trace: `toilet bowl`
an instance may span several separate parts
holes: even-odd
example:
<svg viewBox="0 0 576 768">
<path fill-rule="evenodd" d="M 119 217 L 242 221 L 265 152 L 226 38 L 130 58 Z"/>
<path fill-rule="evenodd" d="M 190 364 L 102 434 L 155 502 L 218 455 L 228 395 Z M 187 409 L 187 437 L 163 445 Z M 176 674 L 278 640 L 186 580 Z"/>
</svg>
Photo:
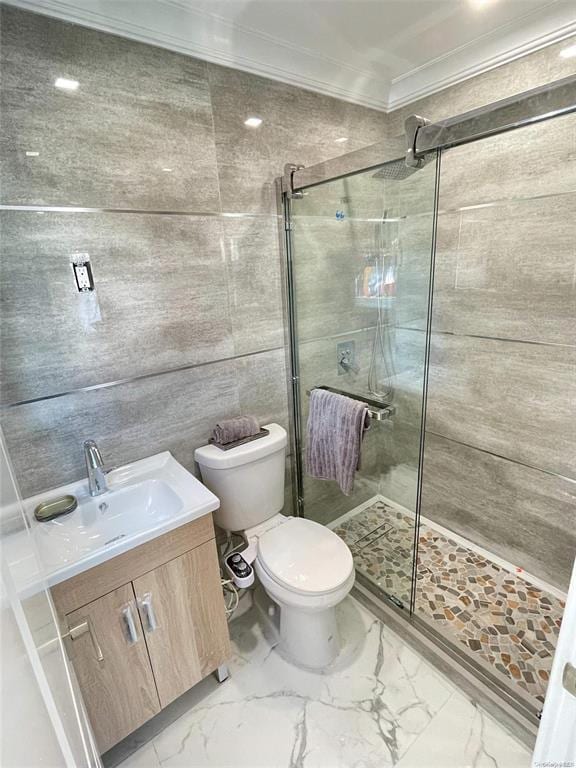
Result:
<svg viewBox="0 0 576 768">
<path fill-rule="evenodd" d="M 280 610 L 280 648 L 284 655 L 299 666 L 315 669 L 323 668 L 333 662 L 340 650 L 335 608 L 348 594 L 354 583 L 354 567 L 352 555 L 346 543 L 331 530 L 310 520 L 279 514 L 284 505 L 284 470 L 287 439 L 286 431 L 278 424 L 267 424 L 268 435 L 252 442 L 224 451 L 211 444 L 195 450 L 195 458 L 200 467 L 203 483 L 220 498 L 220 507 L 214 514 L 215 524 L 227 531 L 241 532 L 250 543 L 256 546 L 255 572 L 264 589 Z"/>
<path fill-rule="evenodd" d="M 257 556 L 254 564 L 257 576 L 267 594 L 280 607 L 280 645 L 284 655 L 301 666 L 316 669 L 325 667 L 334 661 L 340 651 L 340 639 L 336 621 L 335 607 L 345 598 L 352 588 L 355 576 L 353 560 L 348 546 L 331 530 L 310 520 L 279 515 L 274 517 L 275 525 L 262 533 L 253 530 L 245 531 L 250 542 L 257 538 Z"/>
</svg>

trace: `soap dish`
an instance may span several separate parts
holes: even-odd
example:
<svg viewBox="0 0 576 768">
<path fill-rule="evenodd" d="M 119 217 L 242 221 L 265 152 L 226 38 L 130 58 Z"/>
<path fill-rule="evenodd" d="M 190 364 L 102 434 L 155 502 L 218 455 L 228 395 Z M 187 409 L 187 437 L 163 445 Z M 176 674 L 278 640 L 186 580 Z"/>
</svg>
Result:
<svg viewBox="0 0 576 768">
<path fill-rule="evenodd" d="M 46 522 L 52 520 L 57 517 L 71 513 L 78 507 L 78 502 L 75 496 L 71 495 L 67 495 L 43 502 L 36 507 L 34 511 L 35 518 L 40 522 Z"/>
</svg>

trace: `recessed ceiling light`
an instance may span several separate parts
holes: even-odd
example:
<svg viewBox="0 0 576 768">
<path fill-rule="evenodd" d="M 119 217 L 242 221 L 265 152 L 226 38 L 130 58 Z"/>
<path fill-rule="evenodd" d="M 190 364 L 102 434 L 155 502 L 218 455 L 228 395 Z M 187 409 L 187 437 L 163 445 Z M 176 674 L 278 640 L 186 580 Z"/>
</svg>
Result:
<svg viewBox="0 0 576 768">
<path fill-rule="evenodd" d="M 568 47 L 561 50 L 559 55 L 563 58 L 571 58 L 576 57 L 576 45 L 572 45 Z"/>
<path fill-rule="evenodd" d="M 247 127 L 255 128 L 259 127 L 262 123 L 263 122 L 261 118 L 257 117 L 249 117 L 244 121 L 244 125 L 249 126 Z"/>
<path fill-rule="evenodd" d="M 65 78 L 60 77 L 55 80 L 54 86 L 60 89 L 72 91 L 77 90 L 79 86 L 79 82 L 77 81 Z"/>
<path fill-rule="evenodd" d="M 482 9 L 492 4 L 496 0 L 470 0 L 471 5 L 478 9 Z"/>
<path fill-rule="evenodd" d="M 25 154 L 28 157 L 38 157 L 40 153 L 38 152 L 40 151 L 26 151 Z"/>
<path fill-rule="evenodd" d="M 335 143 L 343 143 L 348 141 L 348 137 L 340 137 L 342 138 L 334 139 Z"/>
<path fill-rule="evenodd" d="M 173 170 L 173 168 L 165 167 L 161 169 L 163 170 L 161 171 L 166 172 L 172 172 Z"/>
</svg>

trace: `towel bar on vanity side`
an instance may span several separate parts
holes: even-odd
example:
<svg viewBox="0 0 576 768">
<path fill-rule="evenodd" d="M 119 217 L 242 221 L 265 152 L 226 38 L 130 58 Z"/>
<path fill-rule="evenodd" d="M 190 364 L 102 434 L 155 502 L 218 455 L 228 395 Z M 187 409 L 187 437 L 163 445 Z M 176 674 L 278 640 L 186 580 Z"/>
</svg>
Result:
<svg viewBox="0 0 576 768">
<path fill-rule="evenodd" d="M 390 419 L 395 412 L 394 406 L 385 404 L 363 396 L 358 394 L 350 393 L 334 388 L 327 386 L 318 386 L 313 388 L 327 391 L 345 396 L 358 401 L 366 403 L 370 417 L 376 421 L 384 421 Z M 312 390 L 307 390 L 309 396 Z"/>
</svg>

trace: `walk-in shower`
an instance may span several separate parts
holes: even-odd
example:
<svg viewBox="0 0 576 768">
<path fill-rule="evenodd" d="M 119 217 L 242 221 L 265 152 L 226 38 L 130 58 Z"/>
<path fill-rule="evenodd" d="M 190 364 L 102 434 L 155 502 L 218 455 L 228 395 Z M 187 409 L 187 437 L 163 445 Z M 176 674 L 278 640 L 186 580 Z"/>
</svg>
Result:
<svg viewBox="0 0 576 768">
<path fill-rule="evenodd" d="M 576 234 L 576 78 L 572 77 L 437 124 L 414 116 L 406 121 L 408 153 L 402 156 L 396 141 L 381 143 L 311 168 L 287 167 L 281 182 L 286 244 L 297 513 L 334 528 L 348 542 L 355 560 L 358 583 L 484 682 L 529 721 L 535 724 L 542 704 L 564 606 L 564 596 L 576 547 L 573 505 L 576 498 L 573 405 L 576 400 L 575 298 Z M 309 391 L 323 386 L 366 402 L 377 417 L 365 437 L 361 466 L 351 496 L 343 496 L 334 484 L 308 477 L 303 470 Z"/>
</svg>

